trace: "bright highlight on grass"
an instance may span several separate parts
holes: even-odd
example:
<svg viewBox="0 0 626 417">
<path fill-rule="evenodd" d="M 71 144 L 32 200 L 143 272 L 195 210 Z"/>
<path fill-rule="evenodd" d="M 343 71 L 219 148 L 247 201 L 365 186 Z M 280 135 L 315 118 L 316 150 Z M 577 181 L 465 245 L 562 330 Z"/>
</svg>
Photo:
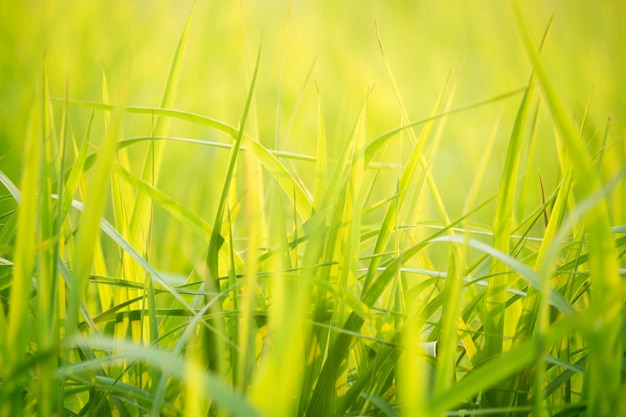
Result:
<svg viewBox="0 0 626 417">
<path fill-rule="evenodd" d="M 348 10 L 343 5 L 278 2 L 271 8 L 244 1 L 235 5 L 199 1 L 165 10 L 146 2 L 141 7 L 84 5 L 66 9 L 67 26 L 59 27 L 60 5 L 35 13 L 40 28 L 33 27 L 23 5 L 6 6 L 0 21 L 9 40 L 0 45 L 0 338 L 0 416 L 475 416 L 626 416 L 625 322 L 626 270 L 626 89 L 618 81 L 620 63 L 562 68 L 567 37 L 583 21 L 591 30 L 577 45 L 602 61 L 605 44 L 617 61 L 626 55 L 617 19 L 624 6 L 602 4 L 594 13 L 529 2 L 497 5 L 487 18 L 468 5 L 394 5 L 373 1 Z M 24 65 L 37 76 L 19 78 Z M 582 81 L 590 74 L 603 76 L 586 85 Z M 150 61 L 149 56 L 168 57 L 166 62 Z M 33 95 L 17 94 L 14 84 Z"/>
</svg>

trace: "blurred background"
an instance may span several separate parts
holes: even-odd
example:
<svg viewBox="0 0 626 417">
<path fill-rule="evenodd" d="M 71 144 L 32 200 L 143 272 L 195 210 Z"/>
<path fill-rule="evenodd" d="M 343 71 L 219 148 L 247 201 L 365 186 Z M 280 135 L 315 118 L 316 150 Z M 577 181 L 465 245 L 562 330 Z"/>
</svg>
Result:
<svg viewBox="0 0 626 417">
<path fill-rule="evenodd" d="M 356 1 L 196 1 L 174 108 L 206 115 L 236 127 L 242 114 L 257 52 L 262 45 L 259 73 L 248 132 L 268 148 L 315 156 L 319 94 L 331 159 L 338 157 L 366 101 L 367 142 L 403 123 L 377 40 L 377 29 L 410 119 L 415 120 L 428 116 L 448 78 L 445 101 L 452 97 L 451 109 L 482 101 L 525 86 L 532 68 L 521 44 L 510 2 L 360 0 Z M 105 75 L 113 103 L 123 97 L 126 105 L 158 107 L 181 33 L 192 6 L 193 1 L 131 1 L 26 0 L 0 2 L 0 169 L 19 184 L 23 140 L 31 106 L 40 99 L 44 61 L 52 96 L 103 102 L 103 79 Z M 554 22 L 543 54 L 549 72 L 572 117 L 579 125 L 590 102 L 583 137 L 593 153 L 600 149 L 609 116 L 608 149 L 602 175 L 607 179 L 622 167 L 615 161 L 624 161 L 626 122 L 626 24 L 626 3 L 612 0 L 588 1 L 533 0 L 520 2 L 537 44 L 553 14 Z M 431 167 L 451 217 L 460 216 L 479 161 L 494 131 L 496 138 L 478 203 L 497 193 L 508 140 L 521 94 L 447 117 Z M 159 187 L 182 204 L 212 221 L 225 168 L 228 150 L 180 143 L 168 143 Z M 554 129 L 546 103 L 540 103 L 537 145 L 532 166 L 528 207 L 536 207 L 541 201 L 538 170 L 549 195 L 556 186 L 559 172 Z M 230 143 L 230 138 L 188 122 L 172 121 L 169 135 Z M 92 109 L 70 106 L 68 127 L 79 142 L 84 138 Z M 123 137 L 150 135 L 153 128 L 150 116 L 125 115 Z M 401 134 L 376 157 L 396 164 L 409 156 L 410 142 Z M 312 191 L 312 162 L 287 160 L 284 164 Z M 392 193 L 400 170 L 391 168 L 378 178 L 386 187 L 374 193 L 371 203 Z M 139 145 L 130 148 L 131 162 L 140 165 L 146 148 Z M 97 144 L 103 123 L 103 114 L 96 112 L 93 141 Z M 476 217 L 476 222 L 490 223 L 493 206 Z M 55 122 L 59 125 L 62 103 L 55 103 Z M 434 215 L 426 209 L 424 219 Z"/>
</svg>

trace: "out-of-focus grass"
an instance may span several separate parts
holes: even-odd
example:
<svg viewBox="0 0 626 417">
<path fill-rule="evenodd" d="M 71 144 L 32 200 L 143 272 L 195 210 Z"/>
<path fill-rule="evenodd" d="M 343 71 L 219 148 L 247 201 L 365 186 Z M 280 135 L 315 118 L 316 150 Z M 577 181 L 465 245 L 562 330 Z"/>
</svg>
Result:
<svg viewBox="0 0 626 417">
<path fill-rule="evenodd" d="M 0 290 L 0 414 L 79 415 L 400 415 L 462 413 L 611 415 L 623 411 L 623 334 L 626 130 L 626 84 L 620 81 L 626 62 L 626 7 L 618 2 L 524 2 L 519 12 L 507 2 L 485 5 L 469 2 L 370 2 L 120 2 L 23 2 L 0 4 L 0 183 Z M 553 24 L 539 56 L 536 49 L 549 21 Z"/>
<path fill-rule="evenodd" d="M 354 3 L 317 2 L 313 5 L 292 3 L 286 25 L 287 3 L 242 2 L 241 6 L 215 2 L 198 2 L 175 107 L 208 115 L 235 125 L 246 89 L 243 81 L 250 72 L 255 50 L 261 39 L 264 45 L 263 64 L 260 71 L 257 101 L 272 113 L 258 119 L 259 139 L 268 146 L 278 142 L 284 148 L 310 153 L 314 150 L 312 141 L 300 139 L 308 136 L 315 114 L 303 109 L 294 117 L 292 131 L 286 132 L 296 101 L 310 66 L 315 62 L 311 81 L 318 83 L 327 115 L 331 150 L 335 155 L 347 134 L 369 87 L 375 86 L 369 102 L 368 126 L 376 133 L 396 125 L 397 111 L 377 46 L 374 22 L 378 23 L 387 53 L 409 112 L 414 117 L 426 114 L 450 71 L 455 74 L 462 67 L 455 103 L 468 103 L 523 86 L 531 67 L 523 52 L 506 1 L 485 7 L 451 1 L 410 5 L 377 1 Z M 15 153 L 4 158 L 11 166 L 12 178 L 17 176 L 17 159 L 21 148 L 14 138 L 23 136 L 24 128 L 13 123 L 29 109 L 45 50 L 52 91 L 62 97 L 67 86 L 69 96 L 99 101 L 103 68 L 112 86 L 127 82 L 129 104 L 152 106 L 159 102 L 177 41 L 191 3 L 169 2 L 100 2 L 63 2 L 3 4 L 0 83 L 2 106 L 0 129 L 3 146 Z M 613 116 L 613 126 L 623 126 L 624 88 L 618 81 L 625 61 L 621 39 L 626 37 L 619 18 L 625 13 L 621 4 L 605 1 L 596 3 L 525 2 L 533 33 L 541 33 L 552 12 L 557 17 L 545 51 L 547 66 L 576 120 L 581 120 L 584 106 L 593 89 L 592 109 L 587 126 L 588 132 L 603 131 L 607 116 Z M 472 171 L 493 123 L 491 108 L 460 115 L 448 123 L 448 131 L 434 169 L 451 183 L 455 175 L 445 166 L 457 166 Z M 316 100 L 316 90 L 308 83 L 299 108 L 308 110 Z M 511 124 L 501 126 L 495 154 L 502 154 Z M 132 126 L 144 134 L 151 118 L 144 118 L 125 128 L 128 135 L 133 135 Z M 86 118 L 72 117 L 75 125 L 84 129 Z M 276 133 L 276 110 L 280 108 L 279 139 Z M 208 134 L 186 125 L 185 133 Z M 516 103 L 506 103 L 505 112 L 515 112 Z M 555 174 L 544 167 L 547 185 Z M 491 180 L 492 191 L 499 181 Z M 280 86 L 280 107 L 276 104 Z"/>
</svg>

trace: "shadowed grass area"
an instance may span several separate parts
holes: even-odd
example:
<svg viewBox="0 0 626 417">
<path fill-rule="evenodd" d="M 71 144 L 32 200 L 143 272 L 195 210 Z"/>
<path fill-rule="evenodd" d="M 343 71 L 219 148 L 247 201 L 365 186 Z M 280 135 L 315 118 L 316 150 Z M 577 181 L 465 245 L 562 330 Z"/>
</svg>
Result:
<svg viewBox="0 0 626 417">
<path fill-rule="evenodd" d="M 79 416 L 540 416 L 614 416 L 626 413 L 623 357 L 626 232 L 625 84 L 619 82 L 625 58 L 624 6 L 613 2 L 563 5 L 559 2 L 503 2 L 486 7 L 450 1 L 404 4 L 370 0 L 363 2 L 201 2 L 175 3 L 34 2 L 0 6 L 0 313 L 0 415 Z"/>
</svg>

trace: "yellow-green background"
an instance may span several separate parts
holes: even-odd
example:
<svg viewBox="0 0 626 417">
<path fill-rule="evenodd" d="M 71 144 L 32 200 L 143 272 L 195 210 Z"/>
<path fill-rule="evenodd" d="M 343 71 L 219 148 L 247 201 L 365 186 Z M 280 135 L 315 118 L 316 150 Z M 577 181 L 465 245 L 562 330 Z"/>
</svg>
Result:
<svg viewBox="0 0 626 417">
<path fill-rule="evenodd" d="M 209 116 L 236 126 L 242 113 L 257 50 L 262 45 L 261 64 L 248 131 L 267 147 L 314 155 L 319 91 L 332 160 L 347 140 L 366 98 L 368 140 L 401 124 L 400 113 L 385 69 L 376 34 L 378 28 L 392 71 L 411 119 L 427 117 L 448 77 L 448 94 L 456 84 L 452 108 L 480 101 L 524 86 L 532 70 L 519 38 L 508 1 L 236 1 L 202 1 L 197 2 L 185 55 L 175 108 Z M 125 104 L 158 107 L 178 40 L 193 2 L 189 1 L 111 1 L 4 1 L 0 6 L 0 167 L 16 182 L 19 176 L 22 144 L 30 107 L 39 97 L 44 61 L 52 95 L 101 102 L 104 73 L 114 102 L 124 97 Z M 574 120 L 580 125 L 588 99 L 591 105 L 583 137 L 593 151 L 599 149 L 609 115 L 611 119 L 604 176 L 608 177 L 621 167 L 611 165 L 612 155 L 623 155 L 626 118 L 626 41 L 626 6 L 620 1 L 523 1 L 522 9 L 538 42 L 552 14 L 554 23 L 543 53 L 549 71 Z M 450 214 L 460 216 L 467 191 L 492 131 L 497 125 L 497 137 L 480 200 L 496 193 L 507 143 L 521 95 L 455 115 L 447 120 L 432 168 Z M 169 143 L 159 186 L 183 204 L 211 218 L 223 174 L 227 150 Z M 537 171 L 543 176 L 547 194 L 554 189 L 559 168 L 555 148 L 554 129 L 544 102 L 540 115 L 539 130 L 529 198 L 534 206 L 541 201 Z M 170 135 L 229 142 L 227 138 L 188 123 L 173 122 Z M 85 136 L 91 109 L 69 108 L 69 127 L 79 142 Z M 150 135 L 152 128 L 150 117 L 127 115 L 124 124 L 124 136 Z M 407 153 L 408 141 L 397 138 L 379 156 L 388 162 L 400 162 Z M 312 189 L 312 163 L 286 161 L 287 166 Z M 393 187 L 399 171 L 382 171 L 381 178 Z M 103 118 L 96 114 L 93 142 L 98 143 Z M 491 208 L 476 220 L 489 223 Z M 55 113 L 60 124 L 61 105 L 57 102 Z M 380 196 L 390 195 L 390 190 L 382 190 Z"/>
</svg>

